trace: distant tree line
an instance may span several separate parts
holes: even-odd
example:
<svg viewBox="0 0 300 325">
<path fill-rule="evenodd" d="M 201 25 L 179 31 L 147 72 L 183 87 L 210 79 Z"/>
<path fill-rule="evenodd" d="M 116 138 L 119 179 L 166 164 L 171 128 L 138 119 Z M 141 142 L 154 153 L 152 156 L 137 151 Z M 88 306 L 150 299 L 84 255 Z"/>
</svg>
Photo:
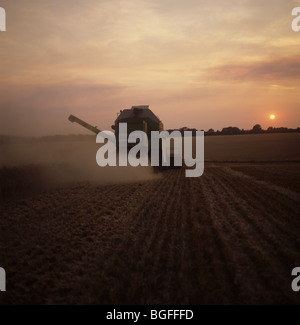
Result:
<svg viewBox="0 0 300 325">
<path fill-rule="evenodd" d="M 248 130 L 240 129 L 237 127 L 228 126 L 230 127 L 224 127 L 220 132 L 219 130 L 215 131 L 215 130 L 211 128 L 207 131 L 201 130 L 205 132 L 205 136 L 226 135 L 230 135 L 251 134 L 259 134 L 280 133 L 291 133 L 300 132 L 300 127 L 294 129 L 285 127 L 270 127 L 266 130 L 262 129 L 261 125 L 259 124 L 255 124 L 252 129 Z M 194 136 L 198 130 L 194 128 L 183 127 L 179 129 L 172 129 L 166 130 L 170 132 L 177 130 L 175 131 L 180 131 L 182 135 L 185 131 L 191 131 Z"/>
<path fill-rule="evenodd" d="M 72 135 L 56 135 L 52 136 L 32 137 L 10 136 L 4 135 L 0 135 L 0 144 L 15 143 L 41 142 L 47 142 L 74 141 L 94 141 L 95 135 L 70 134 Z M 300 127 L 294 129 L 285 127 L 277 127 L 279 128 L 270 127 L 266 130 L 262 129 L 261 124 L 255 124 L 252 129 L 248 130 L 240 129 L 236 127 L 229 126 L 224 128 L 220 131 L 219 130 L 215 131 L 211 127 L 208 131 L 200 130 L 204 132 L 205 136 L 228 135 L 251 134 L 259 134 L 282 133 L 291 133 L 300 132 Z M 194 128 L 183 127 L 179 129 L 170 129 L 166 131 L 170 132 L 175 131 L 180 131 L 183 136 L 184 131 L 191 131 L 194 136 L 198 130 Z"/>
<path fill-rule="evenodd" d="M 0 145 L 2 144 L 17 143 L 28 143 L 47 142 L 59 142 L 66 141 L 70 142 L 85 141 L 94 141 L 95 137 L 94 135 L 84 135 L 80 134 L 76 135 L 77 134 L 73 134 L 69 135 L 56 135 L 50 136 L 32 137 L 12 136 L 0 135 Z"/>
</svg>

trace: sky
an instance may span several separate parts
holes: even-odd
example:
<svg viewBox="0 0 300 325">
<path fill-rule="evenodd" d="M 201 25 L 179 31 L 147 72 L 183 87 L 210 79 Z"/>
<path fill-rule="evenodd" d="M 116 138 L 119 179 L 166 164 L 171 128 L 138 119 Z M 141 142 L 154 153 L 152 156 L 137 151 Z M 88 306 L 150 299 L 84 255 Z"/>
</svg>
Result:
<svg viewBox="0 0 300 325">
<path fill-rule="evenodd" d="M 109 0 L 0 0 L 0 6 L 6 10 L 6 32 L 0 32 L 0 134 L 39 136 L 44 135 L 89 133 L 85 129 L 68 121 L 69 114 L 73 114 L 103 130 L 109 130 L 120 110 L 136 105 L 149 105 L 153 112 L 160 117 L 166 129 L 188 127 L 206 130 L 212 128 L 216 130 L 231 126 L 247 129 L 258 123 L 264 128 L 271 126 L 300 127 L 300 32 L 292 31 L 292 9 L 300 6 L 300 0 Z M 276 114 L 276 120 L 269 120 L 270 114 Z"/>
</svg>

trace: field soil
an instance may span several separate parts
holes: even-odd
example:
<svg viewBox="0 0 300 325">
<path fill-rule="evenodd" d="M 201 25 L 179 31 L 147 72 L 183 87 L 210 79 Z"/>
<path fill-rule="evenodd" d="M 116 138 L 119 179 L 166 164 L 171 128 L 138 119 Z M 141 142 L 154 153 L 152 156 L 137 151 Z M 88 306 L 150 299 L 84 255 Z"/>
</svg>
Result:
<svg viewBox="0 0 300 325">
<path fill-rule="evenodd" d="M 79 180 L 59 186 L 44 188 L 40 187 L 39 174 L 35 166 L 2 169 L 2 177 L 5 181 L 5 191 L 1 204 L 1 266 L 5 267 L 7 275 L 7 291 L 1 294 L 2 303 L 7 304 L 300 304 L 300 296 L 291 289 L 292 269 L 300 265 L 300 221 L 299 214 L 300 192 L 300 164 L 296 162 L 240 163 L 207 162 L 201 178 L 186 178 L 184 168 L 168 170 L 144 179 L 135 179 L 131 182 L 104 184 Z M 15 185 L 10 188 L 8 182 L 15 178 L 13 185 L 22 179 L 24 190 L 31 181 L 31 190 L 18 192 Z"/>
</svg>

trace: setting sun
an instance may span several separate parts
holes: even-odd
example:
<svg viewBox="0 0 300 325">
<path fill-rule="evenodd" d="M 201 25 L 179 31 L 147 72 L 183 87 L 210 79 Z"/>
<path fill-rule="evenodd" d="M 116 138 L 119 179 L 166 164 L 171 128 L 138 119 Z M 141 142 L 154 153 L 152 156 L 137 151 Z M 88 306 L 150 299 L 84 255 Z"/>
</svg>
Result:
<svg viewBox="0 0 300 325">
<path fill-rule="evenodd" d="M 273 114 L 272 114 L 269 116 L 271 120 L 273 120 L 277 117 Z"/>
</svg>

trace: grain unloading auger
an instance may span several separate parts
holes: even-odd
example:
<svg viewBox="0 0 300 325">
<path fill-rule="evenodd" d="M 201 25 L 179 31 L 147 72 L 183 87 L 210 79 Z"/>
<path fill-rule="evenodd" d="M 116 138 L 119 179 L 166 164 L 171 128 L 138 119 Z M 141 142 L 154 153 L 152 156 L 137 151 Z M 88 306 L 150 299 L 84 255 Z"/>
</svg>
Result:
<svg viewBox="0 0 300 325">
<path fill-rule="evenodd" d="M 68 119 L 73 123 L 74 122 L 75 122 L 81 125 L 89 130 L 93 132 L 97 135 L 101 130 L 98 129 L 98 128 L 91 125 L 87 123 L 73 115 L 70 115 Z"/>
</svg>

